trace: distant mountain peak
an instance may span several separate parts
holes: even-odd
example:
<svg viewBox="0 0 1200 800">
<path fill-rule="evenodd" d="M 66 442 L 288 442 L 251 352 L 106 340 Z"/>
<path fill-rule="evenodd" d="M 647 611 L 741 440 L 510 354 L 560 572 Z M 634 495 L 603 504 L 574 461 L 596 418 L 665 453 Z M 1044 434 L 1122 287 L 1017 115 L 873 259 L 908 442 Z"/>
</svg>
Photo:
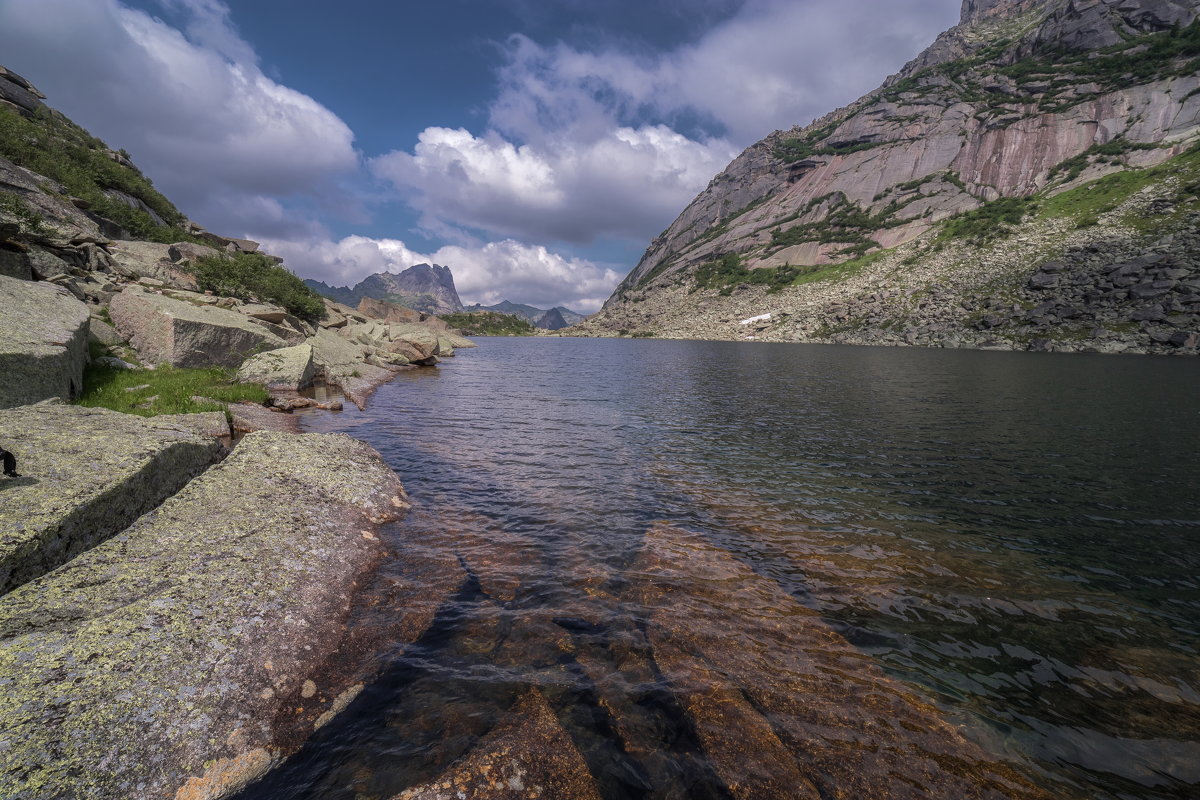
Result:
<svg viewBox="0 0 1200 800">
<path fill-rule="evenodd" d="M 391 302 L 425 313 L 440 314 L 461 312 L 464 308 L 456 290 L 451 269 L 447 266 L 421 263 L 408 268 L 398 273 L 388 272 L 375 273 L 365 278 L 352 288 L 331 286 L 320 281 L 306 280 L 307 285 L 320 294 L 347 305 L 356 306 L 364 297 Z"/>
<path fill-rule="evenodd" d="M 577 324 L 588 317 L 582 314 L 561 306 L 557 306 L 551 309 L 543 309 L 528 305 L 515 303 L 505 300 L 493 305 L 487 306 L 475 304 L 466 308 L 467 312 L 484 311 L 490 311 L 517 316 L 538 328 L 549 330 L 557 330 Z"/>
</svg>

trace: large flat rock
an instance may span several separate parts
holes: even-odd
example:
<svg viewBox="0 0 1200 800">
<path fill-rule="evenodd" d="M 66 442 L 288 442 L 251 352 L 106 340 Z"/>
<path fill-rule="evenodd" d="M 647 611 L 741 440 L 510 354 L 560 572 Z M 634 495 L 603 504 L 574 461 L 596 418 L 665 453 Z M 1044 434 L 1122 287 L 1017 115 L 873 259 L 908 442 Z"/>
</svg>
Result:
<svg viewBox="0 0 1200 800">
<path fill-rule="evenodd" d="M 87 306 L 64 290 L 52 284 L 0 276 L 0 409 L 24 405 L 51 398 L 72 399 L 82 390 L 82 375 L 87 356 L 87 342 L 90 316 Z"/>
<path fill-rule="evenodd" d="M 17 457 L 21 479 L 0 480 L 0 594 L 40 576 L 117 533 L 179 489 L 219 458 L 222 449 L 218 439 L 200 434 L 194 425 L 175 417 L 146 418 L 105 410 L 47 402 L 8 410 L 0 415 L 0 443 Z"/>
<path fill-rule="evenodd" d="M 382 554 L 375 528 L 406 508 L 400 481 L 369 446 L 345 436 L 257 433 L 247 436 L 227 458 L 117 536 L 0 599 L 0 798 L 221 798 L 263 773 L 361 689 L 337 650 L 357 583 Z"/>
<path fill-rule="evenodd" d="M 128 339 L 144 362 L 151 364 L 167 363 L 179 367 L 201 367 L 218 366 L 236 368 L 251 354 L 265 350 L 275 350 L 287 346 L 284 341 L 250 318 L 236 312 L 206 304 L 195 304 L 146 291 L 137 287 L 129 287 L 112 299 L 110 314 L 118 331 Z"/>
<path fill-rule="evenodd" d="M 508 716 L 461 761 L 431 783 L 404 791 L 392 800 L 525 800 L 535 798 L 550 800 L 600 800 L 600 795 L 582 756 L 542 695 L 536 690 L 530 690 L 516 704 Z"/>
</svg>

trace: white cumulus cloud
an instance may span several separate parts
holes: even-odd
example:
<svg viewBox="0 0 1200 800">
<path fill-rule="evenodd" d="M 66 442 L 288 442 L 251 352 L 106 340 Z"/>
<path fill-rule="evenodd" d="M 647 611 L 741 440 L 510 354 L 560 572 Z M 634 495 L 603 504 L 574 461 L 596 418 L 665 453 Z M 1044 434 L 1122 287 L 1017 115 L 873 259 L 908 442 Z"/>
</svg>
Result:
<svg viewBox="0 0 1200 800">
<path fill-rule="evenodd" d="M 638 128 L 614 127 L 587 141 L 564 136 L 535 144 L 516 145 L 493 131 L 478 137 L 462 129 L 428 128 L 421 134 L 413 153 L 395 152 L 376 158 L 371 165 L 376 174 L 416 194 L 413 201 L 430 217 L 441 222 L 536 240 L 562 240 L 585 244 L 604 234 L 634 239 L 646 238 L 659 230 L 734 155 L 726 142 L 698 143 L 661 125 Z"/>
</svg>

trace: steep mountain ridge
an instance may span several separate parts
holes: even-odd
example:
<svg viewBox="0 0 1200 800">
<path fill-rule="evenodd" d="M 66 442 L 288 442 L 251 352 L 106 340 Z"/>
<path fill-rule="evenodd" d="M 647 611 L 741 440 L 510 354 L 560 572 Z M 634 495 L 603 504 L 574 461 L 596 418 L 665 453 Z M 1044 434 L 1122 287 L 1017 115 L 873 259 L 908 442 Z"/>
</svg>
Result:
<svg viewBox="0 0 1200 800">
<path fill-rule="evenodd" d="M 356 306 L 364 297 L 396 303 L 423 313 L 436 314 L 462 312 L 463 305 L 457 293 L 450 267 L 426 264 L 417 264 L 399 273 L 382 272 L 370 275 L 352 288 L 331 286 L 320 281 L 306 280 L 306 284 L 319 294 L 349 306 Z"/>
<path fill-rule="evenodd" d="M 1195 0 L 966 0 L 960 21 L 873 93 L 804 127 L 774 132 L 738 156 L 650 246 L 599 315 L 584 325 L 582 332 L 657 331 L 645 311 L 682 284 L 693 290 L 681 303 L 707 302 L 712 313 L 726 304 L 725 295 L 706 291 L 762 283 L 778 293 L 772 305 L 802 306 L 812 284 L 843 279 L 904 244 L 938 235 L 946 243 L 946 230 L 966 220 L 995 217 L 992 231 L 1021 222 L 1032 209 L 1019 198 L 1048 198 L 1110 174 L 1151 167 L 1183 156 L 1200 132 L 1200 27 Z M 923 288 L 899 274 L 893 282 L 909 291 Z M 672 335 L 701 335 L 683 328 Z"/>
</svg>

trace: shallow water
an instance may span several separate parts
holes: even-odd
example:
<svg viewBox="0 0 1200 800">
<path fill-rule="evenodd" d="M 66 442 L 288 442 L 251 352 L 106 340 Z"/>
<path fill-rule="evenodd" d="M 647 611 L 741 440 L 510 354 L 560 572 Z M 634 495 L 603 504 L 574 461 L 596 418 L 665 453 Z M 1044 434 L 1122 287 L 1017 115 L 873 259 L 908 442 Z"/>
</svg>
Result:
<svg viewBox="0 0 1200 800">
<path fill-rule="evenodd" d="M 822 737 L 817 712 L 852 718 L 862 708 L 836 708 L 836 691 L 813 697 L 812 712 L 789 710 L 775 683 L 800 692 L 802 668 L 790 661 L 831 628 L 831 657 L 862 661 L 848 670 L 905 695 L 902 707 L 927 716 L 931 730 L 957 729 L 967 741 L 946 751 L 991 758 L 1057 797 L 1171 798 L 1200 796 L 1200 365 L 1191 359 L 664 341 L 488 338 L 436 369 L 405 373 L 378 391 L 367 411 L 304 415 L 308 431 L 345 431 L 374 445 L 401 475 L 416 508 L 392 534 L 399 546 L 419 547 L 464 570 L 425 635 L 388 653 L 382 677 L 295 757 L 240 798 L 384 798 L 437 776 L 492 728 L 526 686 L 539 686 L 582 754 L 604 798 L 730 798 L 730 778 L 761 779 L 770 758 L 727 758 L 718 732 L 688 705 L 691 660 L 705 660 L 785 748 Z M 801 765 L 825 794 L 850 779 L 830 766 Z M 656 542 L 677 557 L 669 577 L 647 565 Z M 654 605 L 650 586 L 678 582 L 674 603 Z M 680 602 L 694 630 L 663 638 L 676 625 Z M 722 640 L 742 654 L 761 646 L 758 662 L 721 652 Z M 930 796 L 955 796 L 931 783 Z"/>
</svg>

